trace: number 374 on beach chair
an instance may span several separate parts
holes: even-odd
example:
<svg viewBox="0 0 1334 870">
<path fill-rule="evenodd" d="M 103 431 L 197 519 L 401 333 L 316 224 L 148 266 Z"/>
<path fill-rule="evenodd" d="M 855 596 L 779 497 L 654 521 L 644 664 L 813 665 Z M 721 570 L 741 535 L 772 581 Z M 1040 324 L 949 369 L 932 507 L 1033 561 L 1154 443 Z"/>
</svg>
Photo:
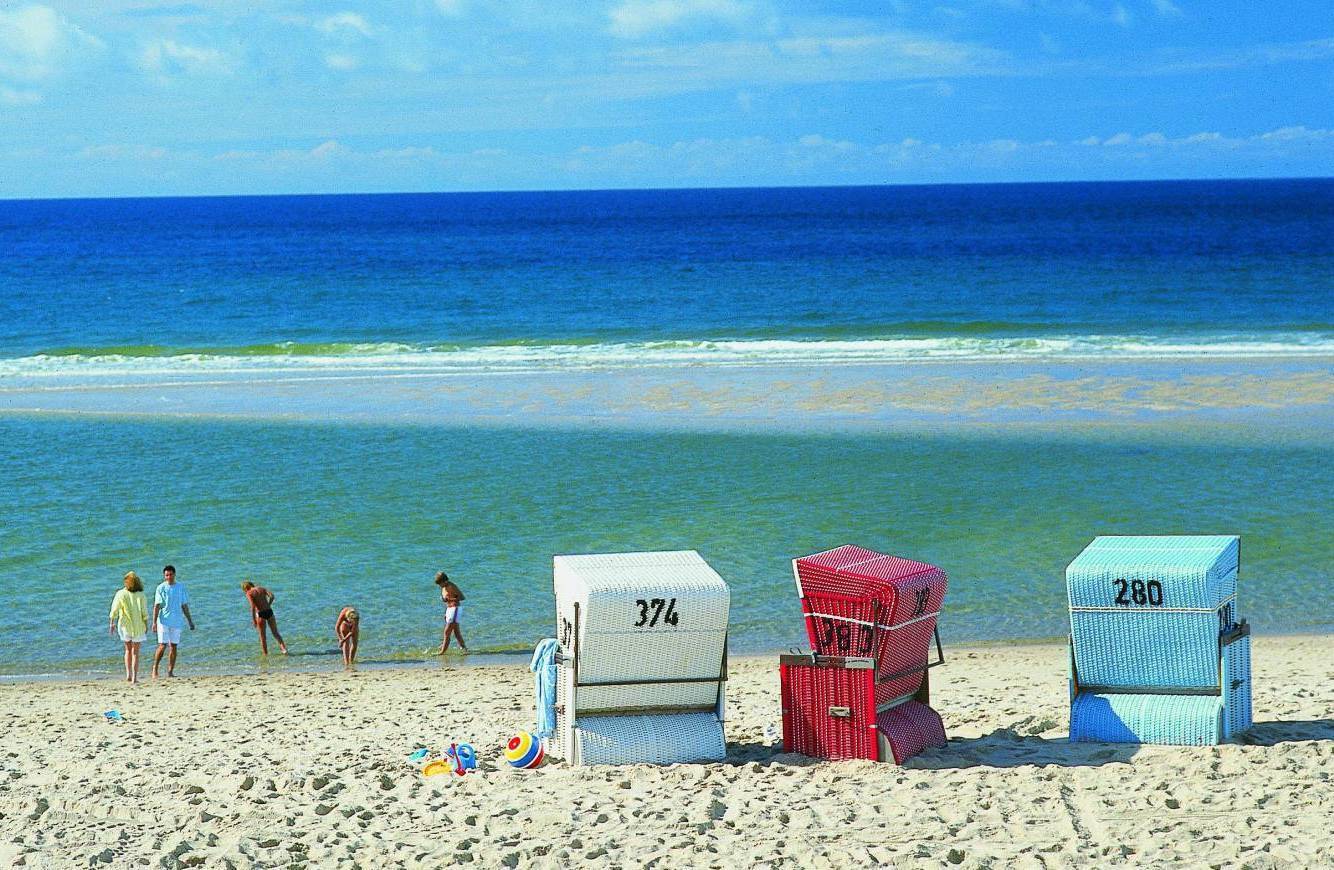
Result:
<svg viewBox="0 0 1334 870">
<path fill-rule="evenodd" d="M 1250 626 L 1235 615 L 1240 539 L 1234 536 L 1127 536 L 1096 538 L 1066 569 L 1071 625 L 1070 740 L 1210 746 L 1251 728 Z"/>
<path fill-rule="evenodd" d="M 556 710 L 553 751 L 573 765 L 721 761 L 726 753 L 723 726 L 730 591 L 719 575 L 694 551 L 555 556 L 554 565 L 558 639 Z"/>
</svg>

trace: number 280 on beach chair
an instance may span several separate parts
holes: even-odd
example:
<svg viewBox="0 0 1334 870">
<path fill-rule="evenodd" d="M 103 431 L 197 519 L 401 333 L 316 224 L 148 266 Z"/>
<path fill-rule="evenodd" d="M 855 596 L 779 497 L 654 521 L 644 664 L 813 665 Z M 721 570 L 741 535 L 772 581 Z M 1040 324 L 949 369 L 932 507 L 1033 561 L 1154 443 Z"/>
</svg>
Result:
<svg viewBox="0 0 1334 870">
<path fill-rule="evenodd" d="M 1251 727 L 1250 627 L 1235 617 L 1240 539 L 1234 536 L 1117 536 L 1096 538 L 1066 569 L 1071 625 L 1071 741 L 1210 745 L 1229 739 Z"/>
</svg>

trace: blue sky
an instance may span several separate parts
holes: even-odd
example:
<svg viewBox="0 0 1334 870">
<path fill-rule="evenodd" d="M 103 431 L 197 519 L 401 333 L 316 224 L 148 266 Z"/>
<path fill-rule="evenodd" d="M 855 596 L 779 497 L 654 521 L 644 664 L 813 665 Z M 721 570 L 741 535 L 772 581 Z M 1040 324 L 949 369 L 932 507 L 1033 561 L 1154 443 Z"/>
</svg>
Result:
<svg viewBox="0 0 1334 870">
<path fill-rule="evenodd" d="M 1268 4 L 1230 0 L 1011 0 L 791 3 L 762 0 L 544 0 L 387 0 L 332 3 L 120 0 L 0 2 L 0 197 L 884 183 L 1334 175 L 1334 9 L 1328 0 Z"/>
</svg>

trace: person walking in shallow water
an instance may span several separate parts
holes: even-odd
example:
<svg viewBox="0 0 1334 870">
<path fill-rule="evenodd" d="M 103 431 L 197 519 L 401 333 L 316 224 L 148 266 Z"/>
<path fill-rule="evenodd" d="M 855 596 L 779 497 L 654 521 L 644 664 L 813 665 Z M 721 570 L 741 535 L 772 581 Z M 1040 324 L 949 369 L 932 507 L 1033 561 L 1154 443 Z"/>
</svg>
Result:
<svg viewBox="0 0 1334 870">
<path fill-rule="evenodd" d="M 161 660 L 169 649 L 167 677 L 173 677 L 177 659 L 177 648 L 186 624 L 192 631 L 196 629 L 189 608 L 189 595 L 184 585 L 176 581 L 176 570 L 171 564 L 163 568 L 163 582 L 157 587 L 152 615 L 152 628 L 159 638 L 152 668 L 152 678 L 158 678 Z"/>
<path fill-rule="evenodd" d="M 465 597 L 459 587 L 450 580 L 444 571 L 440 571 L 435 577 L 435 583 L 439 588 L 444 610 L 444 626 L 441 645 L 435 654 L 443 655 L 448 651 L 451 637 L 456 637 L 460 648 L 467 653 L 467 648 L 460 630 L 461 608 Z"/>
<path fill-rule="evenodd" d="M 267 645 L 266 628 L 271 631 L 283 655 L 287 654 L 287 648 L 279 632 L 272 606 L 277 597 L 263 586 L 258 586 L 248 579 L 240 585 L 250 605 L 252 621 L 258 632 L 262 655 L 267 655 Z"/>
<path fill-rule="evenodd" d="M 124 646 L 125 680 L 133 685 L 137 683 L 141 646 L 146 636 L 148 621 L 147 607 L 142 582 L 134 571 L 129 571 L 123 577 L 123 588 L 114 595 L 109 614 L 109 632 L 114 636 L 118 635 Z"/>
</svg>

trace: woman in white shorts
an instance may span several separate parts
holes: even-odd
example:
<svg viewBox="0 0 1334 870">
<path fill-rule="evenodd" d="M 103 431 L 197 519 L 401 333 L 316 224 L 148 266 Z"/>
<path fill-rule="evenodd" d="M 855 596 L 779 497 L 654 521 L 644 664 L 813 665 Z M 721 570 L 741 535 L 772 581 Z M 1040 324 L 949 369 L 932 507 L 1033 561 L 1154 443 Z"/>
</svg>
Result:
<svg viewBox="0 0 1334 870">
<path fill-rule="evenodd" d="M 146 601 L 141 580 L 133 570 L 123 577 L 123 588 L 116 593 L 111 606 L 109 617 L 109 632 L 114 636 L 118 635 L 124 646 L 125 680 L 132 684 L 137 682 L 141 644 L 145 640 L 148 619 Z"/>
<path fill-rule="evenodd" d="M 435 583 L 440 589 L 440 595 L 445 608 L 444 627 L 441 645 L 436 655 L 443 655 L 448 651 L 451 636 L 456 637 L 460 648 L 466 653 L 467 648 L 460 630 L 462 604 L 465 597 L 457 585 L 450 581 L 445 572 L 441 571 L 435 576 Z"/>
</svg>

